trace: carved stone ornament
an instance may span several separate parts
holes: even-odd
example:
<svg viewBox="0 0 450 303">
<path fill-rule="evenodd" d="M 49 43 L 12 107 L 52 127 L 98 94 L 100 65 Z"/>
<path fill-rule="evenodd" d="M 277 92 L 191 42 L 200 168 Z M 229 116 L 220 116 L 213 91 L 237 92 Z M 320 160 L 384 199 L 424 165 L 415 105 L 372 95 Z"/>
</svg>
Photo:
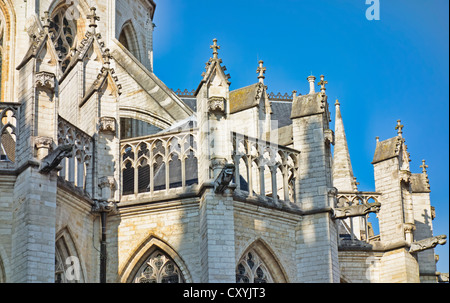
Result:
<svg viewBox="0 0 450 303">
<path fill-rule="evenodd" d="M 35 74 L 35 83 L 36 87 L 40 87 L 44 88 L 53 89 L 55 88 L 55 76 L 53 73 L 45 72 L 40 72 Z"/>
<path fill-rule="evenodd" d="M 438 277 L 438 281 L 442 283 L 442 282 L 446 283 L 444 282 L 448 283 L 449 281 L 449 273 L 439 273 Z"/>
<path fill-rule="evenodd" d="M 335 138 L 334 133 L 331 129 L 327 129 L 324 131 L 324 135 L 325 143 L 328 143 L 334 145 L 335 142 Z"/>
<path fill-rule="evenodd" d="M 114 177 L 110 176 L 105 176 L 107 177 L 102 177 L 99 179 L 99 183 L 98 185 L 101 189 L 105 188 L 109 188 L 113 190 L 115 187 L 115 181 Z"/>
<path fill-rule="evenodd" d="M 208 100 L 208 111 L 213 112 L 221 112 L 221 113 L 225 112 L 225 98 L 221 97 L 210 97 Z"/>
<path fill-rule="evenodd" d="M 404 223 L 403 226 L 404 232 L 409 233 L 411 233 L 415 231 L 416 229 L 415 225 L 411 223 Z"/>
<path fill-rule="evenodd" d="M 112 201 L 107 201 L 97 200 L 93 200 L 94 204 L 92 206 L 91 212 L 96 213 L 100 213 L 104 212 L 109 213 L 113 213 L 117 212 L 117 206 L 116 202 Z"/>
<path fill-rule="evenodd" d="M 48 154 L 52 146 L 53 140 L 52 138 L 48 137 L 36 137 L 34 141 L 35 146 L 37 151 L 37 157 L 38 159 L 42 159 L 46 157 Z"/>
<path fill-rule="evenodd" d="M 116 133 L 116 119 L 113 117 L 101 117 L 99 123 L 99 131 L 101 132 Z"/>
<path fill-rule="evenodd" d="M 100 177 L 98 185 L 101 190 L 101 197 L 107 201 L 113 201 L 114 199 L 114 191 L 116 187 L 116 183 L 114 178 L 115 177 L 111 176 Z"/>
<path fill-rule="evenodd" d="M 40 173 L 47 174 L 56 169 L 64 158 L 68 157 L 68 158 L 72 157 L 73 153 L 73 149 L 74 145 L 73 144 L 69 144 L 67 145 L 61 145 L 59 146 L 52 152 L 42 160 L 41 164 L 40 169 L 39 168 Z"/>
<path fill-rule="evenodd" d="M 216 179 L 214 183 L 214 189 L 215 193 L 223 193 L 230 183 L 233 177 L 235 170 L 235 166 L 232 164 L 226 164 L 224 168 L 222 170 L 219 175 Z"/>
<path fill-rule="evenodd" d="M 402 181 L 407 184 L 410 184 L 411 180 L 411 172 L 407 170 L 400 170 L 399 173 L 399 178 L 401 183 Z"/>
<path fill-rule="evenodd" d="M 53 139 L 49 137 L 36 137 L 34 141 L 35 145 L 35 146 L 38 150 L 43 148 L 48 149 L 50 149 L 53 142 Z"/>
<path fill-rule="evenodd" d="M 438 244 L 442 245 L 446 244 L 446 240 L 447 236 L 445 235 L 440 235 L 438 236 L 429 238 L 415 242 L 411 243 L 411 244 L 409 252 L 411 253 L 423 251 L 428 249 L 435 248 Z"/>
<path fill-rule="evenodd" d="M 334 209 L 334 213 L 333 218 L 336 219 L 345 219 L 351 217 L 361 216 L 365 216 L 366 214 L 375 212 L 375 213 L 379 212 L 382 203 L 376 202 L 373 203 L 364 203 L 364 204 L 348 206 Z"/>
</svg>

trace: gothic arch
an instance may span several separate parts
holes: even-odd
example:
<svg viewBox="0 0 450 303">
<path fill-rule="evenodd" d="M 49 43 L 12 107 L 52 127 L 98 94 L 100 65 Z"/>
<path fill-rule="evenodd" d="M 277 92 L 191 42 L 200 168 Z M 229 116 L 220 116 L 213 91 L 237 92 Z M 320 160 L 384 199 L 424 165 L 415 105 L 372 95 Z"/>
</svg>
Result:
<svg viewBox="0 0 450 303">
<path fill-rule="evenodd" d="M 56 234 L 55 243 L 55 282 L 64 283 L 84 283 L 85 281 L 86 273 L 83 260 L 80 255 L 72 236 L 69 227 L 65 227 L 60 231 Z M 74 257 L 78 258 L 80 267 L 80 273 L 78 281 L 68 281 L 64 274 L 67 269 L 67 264 L 64 263 L 68 257 Z"/>
<path fill-rule="evenodd" d="M 119 42 L 133 55 L 139 60 L 137 61 L 141 61 L 141 59 L 139 45 L 136 32 L 132 22 L 131 19 L 123 23 L 119 36 Z"/>
<path fill-rule="evenodd" d="M 157 251 L 161 252 L 173 261 L 183 277 L 184 282 L 189 283 L 193 283 L 192 278 L 184 261 L 172 247 L 164 241 L 151 235 L 138 246 L 134 253 L 132 254 L 119 273 L 119 279 L 121 283 L 133 283 L 138 273 L 149 257 Z"/>
<path fill-rule="evenodd" d="M 238 266 L 244 262 L 248 262 L 249 256 L 249 252 L 256 261 L 256 265 L 263 264 L 262 269 L 266 271 L 267 282 L 280 283 L 289 283 L 287 275 L 280 262 L 273 251 L 265 241 L 259 238 L 248 246 L 246 250 L 242 253 L 240 258 L 236 266 L 236 272 L 238 277 L 240 266 Z M 258 268 L 256 266 L 254 269 L 255 273 Z M 246 270 L 250 269 L 247 265 Z"/>
</svg>

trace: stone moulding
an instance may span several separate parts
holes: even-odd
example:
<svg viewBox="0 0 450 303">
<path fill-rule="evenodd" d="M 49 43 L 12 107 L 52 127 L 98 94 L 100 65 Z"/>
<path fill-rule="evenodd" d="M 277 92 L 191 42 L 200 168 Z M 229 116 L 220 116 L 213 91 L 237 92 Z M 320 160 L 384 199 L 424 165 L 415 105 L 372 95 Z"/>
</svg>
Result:
<svg viewBox="0 0 450 303">
<path fill-rule="evenodd" d="M 225 111 L 225 98 L 221 97 L 210 97 L 208 100 L 208 110 L 211 112 L 217 112 L 224 113 Z"/>
<path fill-rule="evenodd" d="M 99 121 L 99 132 L 112 133 L 116 134 L 116 119 L 113 117 L 101 117 Z"/>
<path fill-rule="evenodd" d="M 53 73 L 45 72 L 40 72 L 35 74 L 35 86 L 38 88 L 43 88 L 54 89 L 55 87 L 55 76 Z"/>
</svg>

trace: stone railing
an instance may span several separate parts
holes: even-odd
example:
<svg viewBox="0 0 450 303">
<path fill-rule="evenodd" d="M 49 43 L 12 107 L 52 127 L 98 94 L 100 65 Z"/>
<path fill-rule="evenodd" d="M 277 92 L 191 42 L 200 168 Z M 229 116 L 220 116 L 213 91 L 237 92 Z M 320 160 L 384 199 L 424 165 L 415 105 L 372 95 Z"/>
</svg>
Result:
<svg viewBox="0 0 450 303">
<path fill-rule="evenodd" d="M 188 91 L 186 88 L 183 92 L 181 89 L 177 89 L 176 91 L 172 90 L 178 97 L 183 98 L 195 98 L 195 89 L 191 91 Z"/>
<path fill-rule="evenodd" d="M 263 196 L 272 197 L 273 201 L 281 200 L 295 202 L 296 187 L 295 182 L 298 177 L 298 171 L 299 151 L 266 141 L 250 137 L 236 133 L 232 133 L 233 155 L 233 161 L 235 165 L 235 174 L 234 183 L 236 183 L 236 189 L 244 192 L 248 192 L 248 196 Z"/>
<path fill-rule="evenodd" d="M 198 184 L 197 138 L 198 129 L 191 129 L 178 132 L 173 132 L 153 135 L 146 137 L 134 138 L 121 141 L 120 157 L 122 163 L 121 167 L 122 173 L 122 195 L 136 195 L 144 193 L 148 193 L 152 194 L 158 191 L 169 192 L 170 189 L 177 188 L 185 188 L 194 184 Z"/>
<path fill-rule="evenodd" d="M 379 224 L 377 223 L 374 215 L 370 221 L 369 218 L 370 213 L 377 213 L 381 205 L 380 199 L 382 194 L 373 192 L 337 192 L 337 204 L 334 210 L 335 218 L 341 220 L 342 225 L 346 233 L 341 235 L 342 240 L 343 239 L 354 241 L 356 240 L 368 242 L 379 241 L 381 237 L 375 233 L 376 226 L 374 226 L 374 223 Z"/>
<path fill-rule="evenodd" d="M 276 94 L 272 92 L 268 94 L 268 97 L 270 101 L 291 101 L 293 100 L 293 96 L 292 94 L 290 95 L 287 93 L 286 92 L 283 96 L 281 93 Z"/>
<path fill-rule="evenodd" d="M 83 190 L 91 196 L 93 192 L 92 183 L 93 185 L 93 167 L 92 162 L 93 142 L 93 138 L 61 117 L 58 117 L 58 146 L 67 145 L 73 145 L 73 149 L 72 156 L 63 159 L 61 163 L 62 168 L 59 172 L 59 176 L 65 180 L 71 183 L 78 188 Z"/>
<path fill-rule="evenodd" d="M 0 102 L 0 161 L 5 162 L 15 162 L 16 147 L 17 125 L 17 121 L 20 104 L 14 103 Z"/>
</svg>

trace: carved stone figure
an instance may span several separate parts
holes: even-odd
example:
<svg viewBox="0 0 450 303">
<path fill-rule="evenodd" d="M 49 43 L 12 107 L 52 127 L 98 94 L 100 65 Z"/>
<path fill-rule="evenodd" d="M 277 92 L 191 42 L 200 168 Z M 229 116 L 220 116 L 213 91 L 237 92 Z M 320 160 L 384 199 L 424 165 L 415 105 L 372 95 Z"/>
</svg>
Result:
<svg viewBox="0 0 450 303">
<path fill-rule="evenodd" d="M 351 217 L 362 216 L 366 215 L 366 214 L 374 212 L 378 212 L 381 206 L 382 205 L 378 202 L 374 202 L 376 203 L 364 203 L 364 204 L 348 206 L 334 209 L 334 216 L 332 216 L 336 219 L 343 219 Z"/>
<path fill-rule="evenodd" d="M 225 99 L 221 97 L 210 97 L 208 101 L 208 108 L 210 112 L 224 112 L 225 110 Z"/>
<path fill-rule="evenodd" d="M 56 148 L 56 149 L 43 159 L 41 163 L 40 169 L 39 171 L 44 174 L 49 174 L 52 170 L 56 169 L 63 159 L 67 157 L 69 158 L 72 157 L 73 146 L 75 146 L 73 144 L 69 144 L 67 145 L 61 145 Z"/>
<path fill-rule="evenodd" d="M 434 248 L 438 245 L 442 245 L 446 244 L 446 240 L 447 236 L 445 235 L 440 235 L 438 236 L 429 238 L 415 242 L 411 243 L 410 249 L 409 252 L 411 253 L 418 252 L 429 249 Z"/>
<path fill-rule="evenodd" d="M 114 212 L 117 210 L 117 206 L 115 202 L 111 201 L 95 200 L 91 210 L 94 213 L 98 213 L 105 212 L 109 213 L 110 212 Z"/>
<path fill-rule="evenodd" d="M 231 181 L 233 177 L 235 169 L 234 165 L 232 164 L 226 164 L 219 175 L 215 181 L 214 185 L 214 189 L 215 193 L 223 193 Z"/>
</svg>

